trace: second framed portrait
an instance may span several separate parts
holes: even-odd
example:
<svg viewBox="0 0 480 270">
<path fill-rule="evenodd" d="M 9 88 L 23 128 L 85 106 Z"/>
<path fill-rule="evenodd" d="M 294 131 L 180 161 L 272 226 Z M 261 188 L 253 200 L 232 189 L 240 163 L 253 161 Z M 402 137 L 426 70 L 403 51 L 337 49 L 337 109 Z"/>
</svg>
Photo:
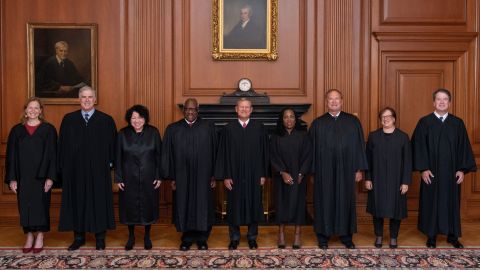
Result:
<svg viewBox="0 0 480 270">
<path fill-rule="evenodd" d="M 215 60 L 276 60 L 278 56 L 277 48 L 278 8 L 278 0 L 213 0 L 212 15 L 212 24 L 213 46 L 212 55 Z"/>
<path fill-rule="evenodd" d="M 28 37 L 28 80 L 29 96 L 36 96 L 42 98 L 46 104 L 73 104 L 78 102 L 78 90 L 83 86 L 88 85 L 97 90 L 97 24 L 52 24 L 30 23 L 27 25 Z"/>
</svg>

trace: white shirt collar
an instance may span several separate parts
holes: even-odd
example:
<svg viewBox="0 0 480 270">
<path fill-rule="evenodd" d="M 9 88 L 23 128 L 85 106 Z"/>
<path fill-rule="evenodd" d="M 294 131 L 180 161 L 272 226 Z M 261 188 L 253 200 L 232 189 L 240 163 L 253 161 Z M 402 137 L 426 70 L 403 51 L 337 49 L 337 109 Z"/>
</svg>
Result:
<svg viewBox="0 0 480 270">
<path fill-rule="evenodd" d="M 186 119 L 183 119 L 187 122 L 186 123 L 190 125 L 190 124 L 194 124 L 197 120 L 196 118 L 194 121 L 190 122 Z"/>
<path fill-rule="evenodd" d="M 243 22 L 242 25 L 242 29 L 245 28 L 249 21 L 248 19 L 247 21 Z"/>
<path fill-rule="evenodd" d="M 338 114 L 335 115 L 329 112 L 328 113 L 333 117 L 338 117 L 340 115 L 341 111 L 339 111 Z"/>
<path fill-rule="evenodd" d="M 244 123 L 245 123 L 247 126 L 250 120 L 249 118 L 248 120 L 244 122 L 240 120 L 239 118 L 238 120 L 239 122 L 242 127 Z"/>
<path fill-rule="evenodd" d="M 435 116 L 440 119 L 440 117 L 443 117 L 443 120 L 441 121 L 445 121 L 448 116 L 448 112 L 443 115 L 444 116 L 439 115 L 435 110 L 434 112 Z"/>
</svg>

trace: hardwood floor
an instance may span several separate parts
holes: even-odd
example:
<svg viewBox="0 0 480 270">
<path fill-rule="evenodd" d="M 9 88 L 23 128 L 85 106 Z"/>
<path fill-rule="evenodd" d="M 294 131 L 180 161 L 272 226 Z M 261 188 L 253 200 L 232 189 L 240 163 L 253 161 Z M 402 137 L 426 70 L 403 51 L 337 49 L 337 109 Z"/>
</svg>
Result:
<svg viewBox="0 0 480 270">
<path fill-rule="evenodd" d="M 152 227 L 152 237 L 154 248 L 167 249 L 177 249 L 180 243 L 180 233 L 177 233 L 173 225 L 156 225 Z M 417 230 L 415 225 L 409 224 L 401 225 L 398 241 L 399 247 L 425 247 L 426 238 Z M 24 243 L 24 234 L 20 227 L 2 227 L 0 230 L 0 247 L 22 247 Z M 53 231 L 46 234 L 45 239 L 45 247 L 50 248 L 65 248 L 70 244 L 73 239 L 72 233 L 61 233 L 56 231 L 56 227 L 52 226 Z M 459 240 L 467 247 L 480 247 L 480 227 L 478 223 L 462 224 L 463 237 Z M 219 249 L 226 249 L 228 245 L 228 226 L 214 226 L 208 243 L 210 248 Z M 260 248 L 276 247 L 277 243 L 277 226 L 260 226 L 259 231 L 259 236 L 257 240 Z M 374 237 L 372 225 L 358 225 L 358 233 L 354 235 L 354 241 L 357 247 L 364 247 L 369 248 L 373 247 Z M 128 232 L 125 225 L 118 225 L 116 230 L 107 232 L 107 248 L 122 248 L 127 238 Z M 316 247 L 317 241 L 312 226 L 306 226 L 302 228 L 302 247 Z M 143 227 L 136 227 L 136 248 L 143 248 Z M 293 226 L 286 227 L 286 241 L 287 247 L 291 247 L 294 235 Z M 240 248 L 247 248 L 246 233 L 246 227 L 241 227 L 242 237 L 240 244 Z M 437 240 L 437 247 L 451 247 L 446 241 L 445 236 L 439 236 Z M 95 243 L 93 234 L 87 234 L 87 243 L 85 247 L 90 248 L 94 247 Z M 336 236 L 330 240 L 330 247 L 343 247 Z M 385 227 L 384 247 L 388 245 L 388 222 Z"/>
</svg>

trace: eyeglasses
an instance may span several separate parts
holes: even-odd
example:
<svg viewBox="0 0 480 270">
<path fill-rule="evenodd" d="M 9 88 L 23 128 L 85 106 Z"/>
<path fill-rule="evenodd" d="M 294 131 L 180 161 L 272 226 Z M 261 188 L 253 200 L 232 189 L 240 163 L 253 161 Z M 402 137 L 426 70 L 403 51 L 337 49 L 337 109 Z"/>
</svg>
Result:
<svg viewBox="0 0 480 270">
<path fill-rule="evenodd" d="M 380 117 L 382 118 L 380 119 L 393 119 L 394 118 L 393 115 L 385 115 Z"/>
<path fill-rule="evenodd" d="M 196 108 L 184 108 L 183 110 L 187 112 L 195 112 L 199 110 Z"/>
</svg>

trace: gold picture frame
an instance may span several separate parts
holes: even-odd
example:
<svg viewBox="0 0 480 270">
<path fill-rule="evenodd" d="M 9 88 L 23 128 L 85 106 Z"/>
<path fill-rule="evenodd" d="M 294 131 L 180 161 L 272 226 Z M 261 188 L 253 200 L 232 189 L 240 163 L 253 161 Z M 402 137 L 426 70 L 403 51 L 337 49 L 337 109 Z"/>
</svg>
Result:
<svg viewBox="0 0 480 270">
<path fill-rule="evenodd" d="M 97 91 L 98 97 L 97 72 L 97 24 L 65 24 L 27 23 L 28 73 L 28 96 L 36 96 L 42 99 L 45 104 L 78 104 L 78 91 L 83 85 L 88 85 Z"/>
<path fill-rule="evenodd" d="M 212 17 L 212 56 L 214 60 L 276 60 L 278 57 L 277 43 L 278 33 L 278 0 L 247 0 L 243 1 L 233 0 L 213 0 Z"/>
</svg>

